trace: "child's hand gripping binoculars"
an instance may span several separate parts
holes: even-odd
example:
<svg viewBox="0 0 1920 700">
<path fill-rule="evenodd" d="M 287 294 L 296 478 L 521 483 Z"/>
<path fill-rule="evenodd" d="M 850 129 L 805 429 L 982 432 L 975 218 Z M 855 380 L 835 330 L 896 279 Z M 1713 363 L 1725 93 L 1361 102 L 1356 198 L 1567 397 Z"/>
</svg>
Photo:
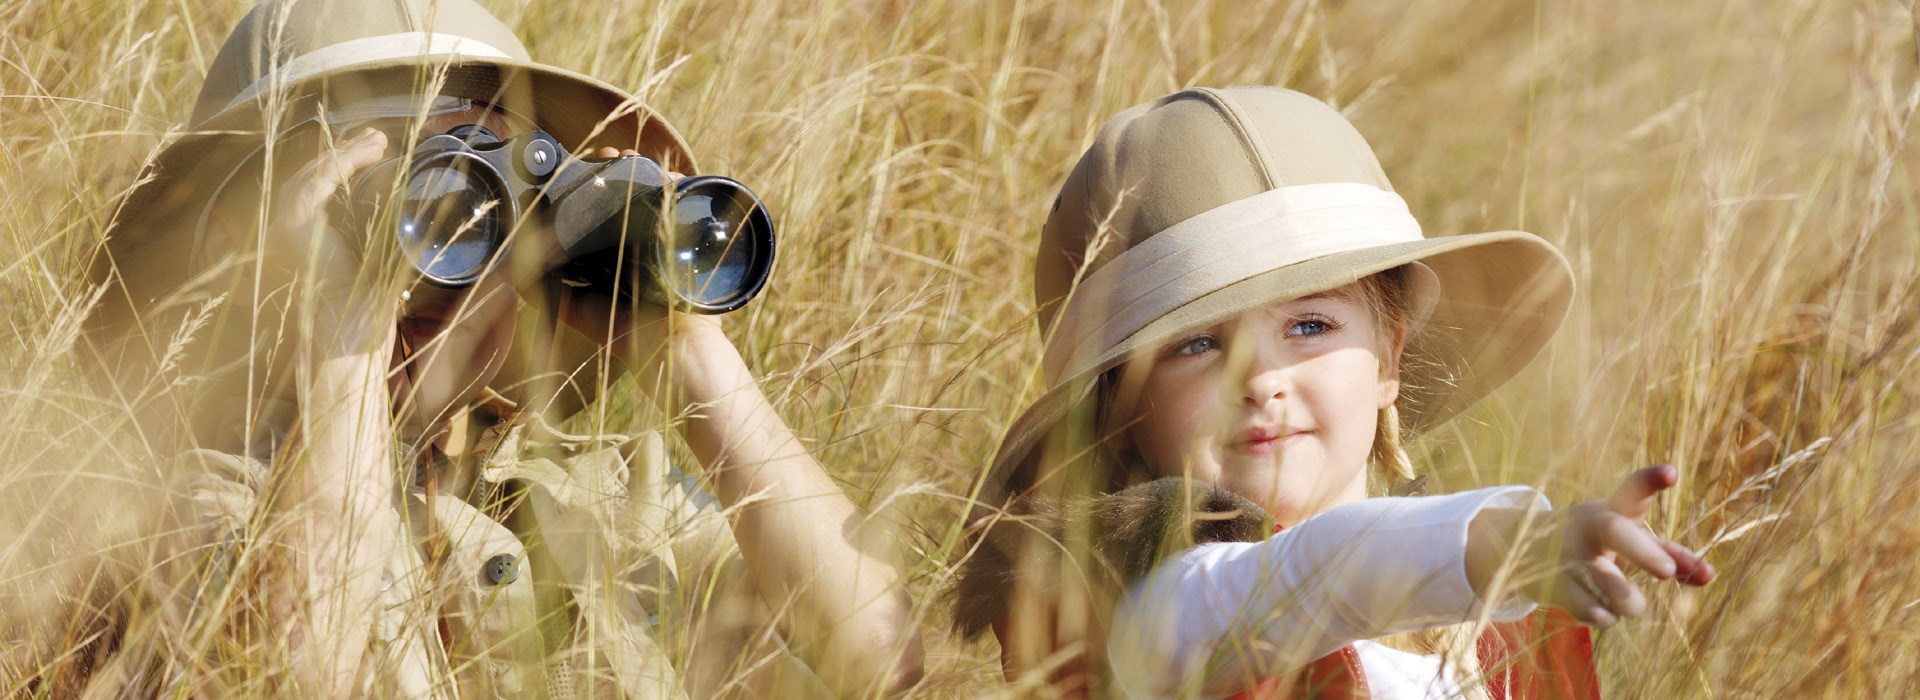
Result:
<svg viewBox="0 0 1920 700">
<path fill-rule="evenodd" d="M 550 275 L 571 286 L 622 300 L 633 299 L 694 313 L 721 314 L 742 307 L 764 287 L 774 258 L 775 238 L 769 215 L 757 197 L 739 182 L 723 177 L 694 177 L 673 181 L 657 163 L 638 155 L 596 161 L 574 158 L 549 134 L 537 130 L 503 141 L 481 126 L 465 126 L 421 141 L 410 154 L 371 166 L 355 181 L 352 212 L 370 223 L 371 232 L 390 231 L 403 256 L 428 283 L 447 288 L 465 288 L 502 264 L 518 284 Z"/>
</svg>

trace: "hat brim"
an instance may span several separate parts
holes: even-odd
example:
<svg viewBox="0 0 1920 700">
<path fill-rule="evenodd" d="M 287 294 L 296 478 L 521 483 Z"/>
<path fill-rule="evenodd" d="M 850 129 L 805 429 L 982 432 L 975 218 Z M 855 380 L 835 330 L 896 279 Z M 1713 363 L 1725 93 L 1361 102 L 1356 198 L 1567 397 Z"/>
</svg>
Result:
<svg viewBox="0 0 1920 700">
<path fill-rule="evenodd" d="M 292 85 L 229 106 L 166 145 L 144 169 L 140 179 L 124 200 L 123 212 L 187 204 L 200 192 L 171 195 L 179 182 L 203 183 L 207 177 L 222 176 L 258 150 L 270 132 L 269 114 L 285 117 L 287 126 L 313 115 L 313 107 L 323 99 L 341 103 L 363 97 L 419 93 L 438 85 L 438 94 L 482 100 L 528 119 L 578 153 L 602 146 L 631 148 L 682 174 L 696 174 L 697 165 L 683 138 L 656 111 L 621 90 L 589 76 L 534 62 L 508 58 L 461 58 L 439 61 L 416 58 L 395 58 L 363 63 L 312 75 Z"/>
<path fill-rule="evenodd" d="M 363 97 L 424 93 L 437 87 L 437 94 L 482 100 L 539 126 L 579 154 L 600 147 L 633 149 L 675 172 L 698 175 L 697 163 L 684 139 L 654 109 L 609 84 L 572 71 L 514 58 L 412 57 L 370 61 L 320 73 L 226 107 L 164 146 L 148 163 L 116 209 L 106 237 L 95 252 L 87 275 L 94 284 L 118 283 L 89 320 L 88 335 L 119 345 L 111 355 L 120 362 L 132 351 L 158 357 L 172 337 L 172 329 L 146 333 L 138 318 L 156 304 L 185 301 L 170 295 L 203 271 L 195 269 L 193 255 L 196 218 L 215 188 L 260 153 L 272 134 L 312 120 L 320 103 L 345 104 Z M 517 341 L 499 383 L 544 387 L 544 402 L 563 414 L 593 401 L 598 383 L 582 380 L 581 373 L 549 369 L 585 367 L 598 345 L 564 329 L 547 335 L 542 348 Z"/>
<path fill-rule="evenodd" d="M 1135 350 L 1156 346 L 1186 332 L 1225 321 L 1248 311 L 1337 287 L 1401 265 L 1420 261 L 1432 270 L 1440 285 L 1431 315 L 1407 343 L 1399 404 L 1404 429 L 1415 435 L 1451 419 L 1515 375 L 1537 355 L 1563 321 L 1571 305 L 1574 287 L 1571 269 L 1559 251 L 1539 237 L 1517 230 L 1430 238 L 1329 255 L 1281 267 L 1215 290 L 1162 316 L 1108 350 L 1086 368 L 1057 382 L 1011 424 L 982 483 L 981 503 L 1002 503 L 1011 495 L 1002 491 L 1018 472 L 1029 472 L 1019 482 L 1036 487 L 1041 476 L 1033 472 L 1039 448 L 1073 410 L 1091 397 L 1097 376 L 1124 362 Z"/>
</svg>

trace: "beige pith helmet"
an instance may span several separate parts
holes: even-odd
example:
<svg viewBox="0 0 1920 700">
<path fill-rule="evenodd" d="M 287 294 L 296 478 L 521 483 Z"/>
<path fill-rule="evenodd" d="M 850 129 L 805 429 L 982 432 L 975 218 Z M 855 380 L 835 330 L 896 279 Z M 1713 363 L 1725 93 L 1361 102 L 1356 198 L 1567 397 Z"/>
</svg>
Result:
<svg viewBox="0 0 1920 700">
<path fill-rule="evenodd" d="M 633 148 L 673 170 L 692 174 L 696 165 L 684 141 L 654 110 L 619 88 L 578 73 L 534 62 L 512 31 L 472 0 L 266 0 L 249 12 L 233 30 L 212 63 L 194 108 L 191 129 L 165 148 L 143 174 L 144 182 L 127 196 L 121 216 L 196 205 L 208 178 L 224 177 L 235 161 L 257 149 L 270 126 L 290 127 L 313 116 L 320 101 L 342 106 L 360 98 L 419 93 L 439 82 L 439 94 L 479 99 L 535 123 L 578 153 L 599 146 Z M 119 239 L 138 232 L 116 230 Z M 175 188 L 180 181 L 194 186 Z"/>
<path fill-rule="evenodd" d="M 187 130 L 162 149 L 121 202 L 88 271 L 92 282 L 110 284 L 100 308 L 88 321 L 98 359 L 108 372 L 120 372 L 162 356 L 189 308 L 219 294 L 234 272 L 216 269 L 219 252 L 203 246 L 204 218 L 212 193 L 237 176 L 259 178 L 259 165 L 248 166 L 276 138 L 355 111 L 350 106 L 401 97 L 402 110 L 418 113 L 431 107 L 426 94 L 481 101 L 550 133 L 577 154 L 601 147 L 631 148 L 681 174 L 697 174 L 696 162 L 681 136 L 653 110 L 623 90 L 582 74 L 534 62 L 510 29 L 472 0 L 265 0 L 240 20 L 211 64 Z M 592 400 L 595 386 L 578 371 L 595 348 L 577 333 L 553 332 L 550 318 L 546 334 L 533 343 L 519 341 L 498 383 L 546 383 L 546 399 L 571 408 Z M 247 348 L 245 312 L 236 320 L 212 323 L 202 347 Z M 398 156 L 403 144 L 394 144 L 387 155 Z"/>
<path fill-rule="evenodd" d="M 1036 305 L 1046 346 L 1042 366 L 1048 391 L 1008 429 L 984 485 L 983 504 L 996 504 L 1037 484 L 1042 452 L 1080 449 L 1056 427 L 1092 420 L 1087 401 L 1098 375 L 1122 363 L 1130 352 L 1274 303 L 1330 289 L 1410 263 L 1406 286 L 1422 321 L 1408 341 L 1399 407 L 1406 430 L 1419 432 L 1449 419 L 1511 377 L 1532 359 L 1562 322 L 1574 292 L 1571 270 L 1557 249 L 1531 233 L 1507 231 L 1427 238 L 1387 180 L 1367 142 L 1338 112 L 1309 96 L 1279 88 L 1188 89 L 1127 110 L 1107 122 L 1066 181 L 1042 232 L 1034 273 Z"/>
</svg>

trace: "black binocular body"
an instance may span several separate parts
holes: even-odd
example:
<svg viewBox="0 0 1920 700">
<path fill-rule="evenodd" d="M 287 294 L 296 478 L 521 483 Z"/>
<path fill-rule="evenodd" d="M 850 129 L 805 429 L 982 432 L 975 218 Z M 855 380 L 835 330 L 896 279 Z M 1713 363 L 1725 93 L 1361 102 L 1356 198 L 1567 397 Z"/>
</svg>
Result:
<svg viewBox="0 0 1920 700">
<path fill-rule="evenodd" d="M 737 180 L 708 176 L 674 180 L 656 163 L 639 155 L 604 159 L 575 159 L 550 134 L 534 130 L 503 141 L 481 126 L 464 126 L 419 142 L 410 154 L 374 165 L 355 181 L 353 201 L 354 214 L 372 222 L 373 231 L 390 230 L 403 255 L 428 283 L 447 288 L 466 288 L 501 264 L 520 282 L 552 274 L 569 286 L 696 313 L 715 314 L 733 311 L 750 301 L 765 284 L 774 258 L 774 233 L 768 213 L 757 197 Z"/>
</svg>

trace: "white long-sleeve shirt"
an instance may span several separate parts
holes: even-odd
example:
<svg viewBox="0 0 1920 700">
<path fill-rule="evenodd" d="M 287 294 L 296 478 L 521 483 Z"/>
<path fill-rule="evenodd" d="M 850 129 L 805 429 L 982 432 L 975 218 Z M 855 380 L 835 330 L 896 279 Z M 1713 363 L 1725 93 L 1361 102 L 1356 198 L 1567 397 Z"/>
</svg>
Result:
<svg viewBox="0 0 1920 700">
<path fill-rule="evenodd" d="M 1476 515 L 1487 508 L 1547 509 L 1547 500 L 1532 488 L 1511 485 L 1432 497 L 1372 499 L 1336 506 L 1258 543 L 1214 543 L 1195 548 L 1163 563 L 1131 588 L 1118 604 L 1108 641 L 1108 660 L 1119 688 L 1132 698 L 1161 697 L 1205 687 L 1209 681 L 1251 681 L 1283 675 L 1356 641 L 1477 619 L 1486 604 L 1474 594 L 1464 571 L 1468 526 Z M 1447 679 L 1439 677 L 1439 660 L 1368 644 L 1359 649 L 1362 666 L 1377 697 L 1430 695 L 1411 679 L 1430 675 L 1446 693 Z M 1518 598 L 1504 601 L 1489 613 L 1493 620 L 1516 620 L 1535 609 L 1531 603 Z"/>
</svg>

